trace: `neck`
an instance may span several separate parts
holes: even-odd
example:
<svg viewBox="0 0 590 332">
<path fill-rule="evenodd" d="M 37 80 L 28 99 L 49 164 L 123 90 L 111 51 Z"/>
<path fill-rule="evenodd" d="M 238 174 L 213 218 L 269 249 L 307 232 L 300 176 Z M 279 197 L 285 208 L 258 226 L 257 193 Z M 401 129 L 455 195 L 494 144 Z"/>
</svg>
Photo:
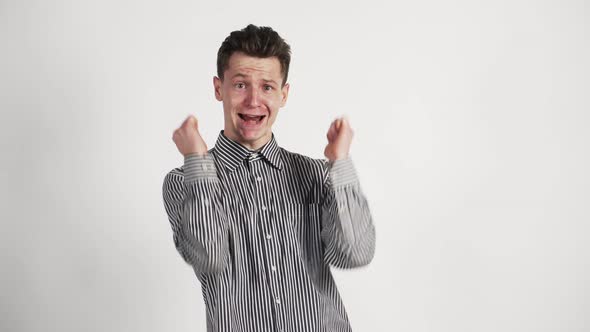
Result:
<svg viewBox="0 0 590 332">
<path fill-rule="evenodd" d="M 252 141 L 240 139 L 241 138 L 236 136 L 238 135 L 233 135 L 229 132 L 224 130 L 223 133 L 227 138 L 231 140 L 252 151 L 258 151 L 262 149 L 272 138 L 272 133 L 268 136 L 262 137 L 256 140 L 252 140 Z"/>
</svg>

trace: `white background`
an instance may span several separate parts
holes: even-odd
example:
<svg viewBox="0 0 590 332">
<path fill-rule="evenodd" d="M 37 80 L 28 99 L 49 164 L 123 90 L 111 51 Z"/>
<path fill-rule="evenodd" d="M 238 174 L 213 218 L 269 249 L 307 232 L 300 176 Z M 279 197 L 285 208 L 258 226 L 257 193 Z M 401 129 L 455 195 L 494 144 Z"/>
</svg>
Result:
<svg viewBox="0 0 590 332">
<path fill-rule="evenodd" d="M 166 173 L 183 162 L 170 137 L 188 114 L 198 115 L 207 143 L 212 146 L 222 125 L 222 107 L 214 98 L 212 83 L 217 49 L 228 33 L 252 23 L 272 26 L 292 45 L 291 97 L 274 126 L 278 143 L 288 149 L 318 158 L 322 157 L 326 131 L 332 118 L 347 113 L 356 132 L 352 155 L 377 226 L 377 252 L 370 267 L 334 273 L 355 331 L 504 331 L 590 331 L 590 177 L 589 134 L 590 86 L 589 7 L 585 1 L 473 1 L 331 2 L 224 1 L 4 1 L 0 1 L 0 142 L 1 146 L 0 331 L 205 331 L 204 307 L 199 285 L 191 268 L 176 253 L 160 190 Z"/>
</svg>

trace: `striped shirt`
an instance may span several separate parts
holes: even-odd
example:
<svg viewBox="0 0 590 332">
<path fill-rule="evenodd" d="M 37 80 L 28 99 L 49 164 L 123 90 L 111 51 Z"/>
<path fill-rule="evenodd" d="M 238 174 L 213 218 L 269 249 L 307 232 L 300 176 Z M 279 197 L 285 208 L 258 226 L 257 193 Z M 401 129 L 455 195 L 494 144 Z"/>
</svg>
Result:
<svg viewBox="0 0 590 332">
<path fill-rule="evenodd" d="M 171 170 L 165 177 L 163 185 L 164 204 L 172 230 L 175 247 L 184 260 L 191 265 L 202 287 L 207 319 L 207 332 L 320 332 L 352 331 L 347 315 L 329 267 L 352 268 L 368 264 L 373 259 L 375 244 L 375 229 L 366 199 L 362 192 L 350 158 L 333 162 L 311 158 L 285 150 L 277 145 L 274 137 L 260 150 L 252 151 L 229 139 L 221 132 L 215 145 L 205 156 L 192 155 L 186 156 L 182 167 Z"/>
</svg>

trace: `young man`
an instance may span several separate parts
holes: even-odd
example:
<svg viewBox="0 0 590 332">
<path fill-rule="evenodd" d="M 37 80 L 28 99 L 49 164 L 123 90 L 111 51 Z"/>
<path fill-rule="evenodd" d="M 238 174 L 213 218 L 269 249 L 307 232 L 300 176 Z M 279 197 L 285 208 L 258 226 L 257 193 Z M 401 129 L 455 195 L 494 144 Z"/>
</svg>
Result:
<svg viewBox="0 0 590 332">
<path fill-rule="evenodd" d="M 373 259 L 375 244 L 375 231 L 366 199 L 362 192 L 351 160 L 348 155 L 353 134 L 347 119 L 337 119 L 330 125 L 325 153 L 328 160 L 317 160 L 287 151 L 278 146 L 271 129 L 280 108 L 286 104 L 289 88 L 287 80 L 290 57 L 290 46 L 272 28 L 250 25 L 242 30 L 231 32 L 218 51 L 217 74 L 213 81 L 216 99 L 223 103 L 224 126 L 213 149 L 209 150 L 199 133 L 196 118 L 190 115 L 173 134 L 173 140 L 184 159 L 184 165 L 170 171 L 164 179 L 163 190 L 164 205 L 172 227 L 175 246 L 185 261 L 192 266 L 201 284 L 206 308 L 207 332 L 323 331 L 351 331 L 350 325 L 329 267 L 350 268 L 367 265 Z"/>
</svg>

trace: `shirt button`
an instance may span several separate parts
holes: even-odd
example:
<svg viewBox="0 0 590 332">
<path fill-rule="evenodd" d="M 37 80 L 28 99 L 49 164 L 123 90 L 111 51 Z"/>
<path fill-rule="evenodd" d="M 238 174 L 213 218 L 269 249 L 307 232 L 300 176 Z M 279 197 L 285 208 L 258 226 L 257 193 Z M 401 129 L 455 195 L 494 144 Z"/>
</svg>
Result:
<svg viewBox="0 0 590 332">
<path fill-rule="evenodd" d="M 281 302 L 279 298 L 277 297 L 275 300 L 276 303 L 280 305 Z"/>
<path fill-rule="evenodd" d="M 267 234 L 266 237 L 267 240 L 269 240 L 273 237 L 269 234 Z"/>
<path fill-rule="evenodd" d="M 208 199 L 204 199 L 204 204 L 205 206 L 209 206 L 209 200 Z"/>
<path fill-rule="evenodd" d="M 202 168 L 205 172 L 207 169 L 207 165 L 206 164 L 202 164 Z"/>
<path fill-rule="evenodd" d="M 261 181 L 262 179 L 259 175 L 256 179 L 257 181 Z"/>
<path fill-rule="evenodd" d="M 272 265 L 271 268 L 272 271 L 275 272 L 276 272 L 277 268 L 276 270 L 276 266 Z"/>
<path fill-rule="evenodd" d="M 260 208 L 264 211 L 265 211 L 268 209 L 264 206 L 263 206 Z"/>
</svg>

